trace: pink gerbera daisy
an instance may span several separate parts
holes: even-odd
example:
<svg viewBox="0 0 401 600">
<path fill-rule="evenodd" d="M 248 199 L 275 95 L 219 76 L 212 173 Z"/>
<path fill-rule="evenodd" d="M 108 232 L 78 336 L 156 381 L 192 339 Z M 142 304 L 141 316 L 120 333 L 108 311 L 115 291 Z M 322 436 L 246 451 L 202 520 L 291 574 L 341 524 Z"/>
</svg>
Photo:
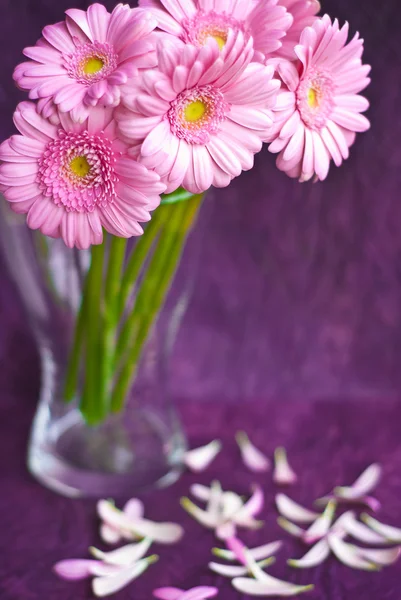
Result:
<svg viewBox="0 0 401 600">
<path fill-rule="evenodd" d="M 283 6 L 293 16 L 293 23 L 287 32 L 285 37 L 282 41 L 282 46 L 277 50 L 276 55 L 293 60 L 296 58 L 294 51 L 295 46 L 299 43 L 300 36 L 305 27 L 313 25 L 313 24 L 318 17 L 315 17 L 320 10 L 320 4 L 318 0 L 279 0 L 279 5 Z"/>
<path fill-rule="evenodd" d="M 285 35 L 292 23 L 292 17 L 284 6 L 280 6 L 280 0 L 216 0 L 139 0 L 140 6 L 145 7 L 153 12 L 159 23 L 159 27 L 166 32 L 179 38 L 185 42 L 198 46 L 203 46 L 209 38 L 214 38 L 221 49 L 225 45 L 230 30 L 236 32 L 241 31 L 246 38 L 252 36 L 255 50 L 254 60 L 262 61 L 269 54 L 281 47 L 281 40 Z"/>
<path fill-rule="evenodd" d="M 75 124 L 67 113 L 60 113 L 59 125 L 55 125 L 37 114 L 34 103 L 22 102 L 18 106 L 14 115 L 14 123 L 22 135 L 14 135 L 0 145 L 0 189 L 15 212 L 27 214 L 28 225 L 33 229 L 40 229 L 43 233 L 52 237 L 62 237 L 68 246 L 82 249 L 102 242 L 102 226 L 111 233 L 120 237 L 139 235 L 143 232 L 138 222 L 150 220 L 149 210 L 153 210 L 160 202 L 159 195 L 165 188 L 157 174 L 149 171 L 128 154 L 128 146 L 117 138 L 115 121 L 112 117 L 112 109 L 93 108 L 88 120 L 81 124 Z"/>
<path fill-rule="evenodd" d="M 245 43 L 242 32 L 229 32 L 225 48 L 220 52 L 218 44 L 212 41 L 200 49 L 192 45 L 163 44 L 158 48 L 159 68 L 145 72 L 142 78 L 133 82 L 123 99 L 124 107 L 117 109 L 116 115 L 121 131 L 140 151 L 140 160 L 150 168 L 156 169 L 168 186 L 167 191 L 172 191 L 182 184 L 188 190 L 194 193 L 203 192 L 211 186 L 224 187 L 243 170 L 252 169 L 254 153 L 259 152 L 273 122 L 271 109 L 275 104 L 279 81 L 273 79 L 274 68 L 250 62 L 253 53 L 251 40 Z"/>
<path fill-rule="evenodd" d="M 24 48 L 24 54 L 32 60 L 19 64 L 14 71 L 14 78 L 20 89 L 29 90 L 30 99 L 42 99 L 39 109 L 47 119 L 54 115 L 53 102 L 63 112 L 70 112 L 74 121 L 83 121 L 88 115 L 89 108 L 98 104 L 105 106 L 117 106 L 120 101 L 121 87 L 134 72 L 135 68 L 146 68 L 154 66 L 156 57 L 152 41 L 151 33 L 158 23 L 150 13 L 140 9 L 132 9 L 127 5 L 118 4 L 111 14 L 101 4 L 92 4 L 87 11 L 72 9 L 66 11 L 66 21 L 45 27 L 42 32 L 43 36 L 34 47 Z"/>
<path fill-rule="evenodd" d="M 282 81 L 282 85 L 275 108 L 275 123 L 269 135 L 270 146 L 269 150 L 274 153 L 280 152 L 277 161 L 277 167 L 292 177 L 298 177 L 302 181 L 310 180 L 314 176 L 323 181 L 328 173 L 331 158 L 338 167 L 349 154 L 349 148 L 354 141 L 356 132 L 366 131 L 370 126 L 368 119 L 360 114 L 369 107 L 368 100 L 358 94 L 371 82 L 368 76 L 370 66 L 362 64 L 363 41 L 358 34 L 347 44 L 348 23 L 340 29 L 336 19 L 333 24 L 326 14 L 324 17 L 305 29 L 301 35 L 300 44 L 295 47 L 295 53 L 299 60 L 295 63 L 287 61 L 280 62 L 277 69 Z"/>
</svg>

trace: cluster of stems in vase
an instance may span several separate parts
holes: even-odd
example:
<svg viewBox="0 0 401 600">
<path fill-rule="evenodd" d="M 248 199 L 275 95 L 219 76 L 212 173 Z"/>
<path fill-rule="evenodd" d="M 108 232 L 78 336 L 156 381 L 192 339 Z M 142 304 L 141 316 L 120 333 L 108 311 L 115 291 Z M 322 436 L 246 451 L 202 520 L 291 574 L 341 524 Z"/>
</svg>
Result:
<svg viewBox="0 0 401 600">
<path fill-rule="evenodd" d="M 127 239 L 114 236 L 105 237 L 103 244 L 91 247 L 91 264 L 85 280 L 81 304 L 76 322 L 74 337 L 65 384 L 65 400 L 69 402 L 80 397 L 80 410 L 87 423 L 93 425 L 99 424 L 111 413 L 117 413 L 121 411 L 134 380 L 141 352 L 162 307 L 178 265 L 188 235 L 196 219 L 203 197 L 180 190 L 165 197 L 159 208 L 155 211 L 142 236 L 138 238 L 131 252 L 127 253 Z"/>
</svg>

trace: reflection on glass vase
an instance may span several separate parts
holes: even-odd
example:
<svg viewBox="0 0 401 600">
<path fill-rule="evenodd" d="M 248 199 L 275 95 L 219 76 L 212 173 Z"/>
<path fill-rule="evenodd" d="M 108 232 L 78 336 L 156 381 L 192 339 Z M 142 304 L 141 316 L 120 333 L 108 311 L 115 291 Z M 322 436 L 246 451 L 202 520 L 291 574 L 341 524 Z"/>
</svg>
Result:
<svg viewBox="0 0 401 600">
<path fill-rule="evenodd" d="M 42 367 L 41 395 L 32 429 L 28 453 L 28 465 L 32 474 L 49 488 L 68 496 L 115 497 L 134 494 L 140 490 L 172 484 L 181 472 L 186 440 L 171 399 L 169 388 L 169 363 L 173 342 L 193 290 L 204 227 L 199 221 L 191 233 L 181 260 L 177 258 L 178 272 L 170 290 L 160 306 L 163 310 L 150 328 L 132 374 L 124 399 L 124 408 L 107 414 L 99 423 L 88 425 L 79 408 L 80 393 L 70 402 L 66 403 L 65 386 L 67 372 L 71 366 L 71 352 L 76 339 L 76 323 L 80 308 L 83 288 L 91 262 L 90 251 L 69 250 L 61 240 L 47 238 L 27 228 L 22 218 L 11 213 L 1 200 L 1 244 L 6 261 L 23 300 L 39 349 Z M 126 314 L 135 305 L 140 273 L 124 308 Z M 210 211 L 209 202 L 204 202 L 198 220 L 202 222 Z M 134 240 L 127 243 L 125 265 L 138 241 Z M 79 368 L 79 382 L 85 375 L 86 361 L 81 357 Z M 107 240 L 104 255 L 111 250 Z"/>
</svg>

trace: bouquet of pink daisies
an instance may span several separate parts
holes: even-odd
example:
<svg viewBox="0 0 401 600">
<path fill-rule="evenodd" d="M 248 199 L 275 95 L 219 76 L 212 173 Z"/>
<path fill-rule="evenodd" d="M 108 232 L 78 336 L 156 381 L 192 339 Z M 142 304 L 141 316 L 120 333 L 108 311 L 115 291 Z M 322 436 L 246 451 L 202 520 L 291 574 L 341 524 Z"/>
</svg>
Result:
<svg viewBox="0 0 401 600">
<path fill-rule="evenodd" d="M 211 187 L 225 187 L 243 171 L 252 169 L 255 156 L 266 142 L 271 153 L 278 153 L 277 167 L 299 181 L 325 180 L 332 160 L 337 167 L 347 158 L 357 132 L 367 131 L 370 122 L 362 115 L 369 103 L 360 93 L 369 83 L 369 66 L 362 63 L 363 42 L 357 34 L 348 42 L 349 28 L 326 15 L 318 17 L 318 0 L 140 0 L 138 9 L 120 4 L 110 13 L 101 4 L 92 4 L 87 10 L 67 9 L 65 21 L 45 27 L 36 45 L 23 50 L 26 60 L 17 66 L 13 76 L 18 87 L 28 92 L 29 100 L 19 103 L 13 117 L 18 132 L 0 145 L 0 189 L 14 212 L 26 215 L 28 226 L 51 238 L 61 237 L 69 248 L 90 249 L 91 259 L 75 330 L 65 388 L 66 401 L 79 397 L 81 410 L 88 423 L 95 424 L 123 408 L 143 346 L 162 307 L 189 232 L 196 219 L 203 195 Z M 141 239 L 127 252 L 127 238 L 141 235 Z M 133 305 L 126 303 L 141 273 Z"/>
</svg>

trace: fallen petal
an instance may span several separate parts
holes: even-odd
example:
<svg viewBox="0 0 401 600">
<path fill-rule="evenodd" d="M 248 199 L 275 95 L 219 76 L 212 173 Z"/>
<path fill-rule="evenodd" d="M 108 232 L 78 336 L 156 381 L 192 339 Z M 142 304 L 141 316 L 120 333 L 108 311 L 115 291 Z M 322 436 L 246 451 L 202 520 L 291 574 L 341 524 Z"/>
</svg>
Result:
<svg viewBox="0 0 401 600">
<path fill-rule="evenodd" d="M 206 502 L 209 500 L 211 491 L 210 487 L 200 484 L 194 484 L 190 486 L 190 491 L 193 496 L 199 500 Z"/>
<path fill-rule="evenodd" d="M 100 536 L 103 542 L 110 545 L 117 544 L 121 540 L 121 536 L 119 530 L 111 527 L 103 522 L 100 527 Z"/>
<path fill-rule="evenodd" d="M 300 594 L 311 590 L 315 587 L 313 585 L 299 586 L 291 583 L 281 582 L 280 580 L 280 586 L 268 583 L 269 582 L 243 577 L 239 577 L 232 580 L 233 587 L 239 592 L 255 596 L 269 596 L 288 597 Z"/>
<path fill-rule="evenodd" d="M 357 520 L 353 511 L 348 511 L 342 515 L 334 524 L 332 530 L 338 531 L 342 529 L 347 534 L 359 541 L 368 544 L 385 544 L 387 540 L 364 524 Z"/>
<path fill-rule="evenodd" d="M 242 498 L 234 492 L 229 491 L 224 493 L 222 497 L 222 515 L 224 520 L 232 519 L 233 517 L 237 515 L 244 505 Z"/>
<path fill-rule="evenodd" d="M 178 588 L 170 587 L 163 587 L 165 588 L 160 588 L 153 590 L 153 596 L 161 600 L 181 600 L 184 591 Z"/>
<path fill-rule="evenodd" d="M 144 515 L 144 505 L 142 501 L 136 498 L 131 498 L 124 506 L 123 511 L 129 518 L 133 520 L 142 519 Z"/>
<path fill-rule="evenodd" d="M 128 566 L 143 558 L 149 549 L 152 543 L 152 538 L 145 538 L 139 543 L 129 544 L 110 552 L 104 552 L 94 547 L 90 547 L 89 549 L 92 555 L 96 558 L 110 564 L 122 566 Z"/>
<path fill-rule="evenodd" d="M 94 594 L 99 597 L 110 595 L 120 590 L 137 578 L 149 567 L 149 565 L 157 561 L 158 557 L 154 555 L 140 561 L 136 563 L 132 566 L 121 570 L 116 574 L 110 576 L 94 578 L 92 582 L 92 589 Z"/>
<path fill-rule="evenodd" d="M 248 549 L 249 553 L 252 557 L 256 561 L 264 559 L 274 555 L 282 546 L 282 541 L 276 541 L 252 549 Z M 239 560 L 239 562 L 242 562 L 234 551 L 217 548 L 213 548 L 212 551 L 216 556 L 225 560 L 230 561 Z M 227 540 L 227 545 L 229 545 L 229 540 Z"/>
<path fill-rule="evenodd" d="M 214 572 L 220 575 L 225 577 L 232 578 L 240 576 L 244 576 L 248 574 L 248 566 L 238 566 L 222 564 L 214 562 L 210 562 L 208 566 Z"/>
<path fill-rule="evenodd" d="M 241 563 L 243 565 L 247 566 L 248 561 L 247 552 L 246 554 L 247 548 L 240 539 L 236 537 L 231 537 L 226 540 L 226 544 L 228 551 L 232 553 L 234 559 Z"/>
<path fill-rule="evenodd" d="M 297 477 L 294 471 L 290 466 L 288 462 L 287 454 L 285 448 L 280 447 L 275 450 L 275 468 L 273 474 L 273 480 L 276 484 L 281 485 L 289 485 L 293 484 L 297 481 Z"/>
<path fill-rule="evenodd" d="M 226 540 L 235 536 L 236 534 L 236 528 L 234 523 L 229 521 L 223 524 L 217 526 L 216 531 L 216 537 L 221 540 Z"/>
<path fill-rule="evenodd" d="M 380 464 L 374 463 L 367 468 L 357 479 L 352 486 L 339 486 L 334 489 L 334 494 L 337 496 L 349 499 L 360 498 L 369 494 L 377 485 L 380 479 L 382 470 Z"/>
<path fill-rule="evenodd" d="M 323 563 L 328 557 L 330 553 L 330 548 L 327 540 L 325 538 L 316 543 L 302 558 L 298 559 L 291 559 L 287 560 L 288 565 L 297 568 L 311 568 Z"/>
<path fill-rule="evenodd" d="M 313 543 L 318 540 L 325 536 L 328 532 L 332 524 L 335 515 L 336 505 L 336 501 L 330 501 L 327 505 L 324 511 L 314 523 L 310 527 L 304 534 L 303 539 L 306 543 Z"/>
<path fill-rule="evenodd" d="M 186 591 L 180 599 L 181 600 L 205 600 L 212 597 L 216 596 L 218 594 L 218 590 L 216 587 L 206 586 L 198 586 Z"/>
<path fill-rule="evenodd" d="M 373 562 L 366 559 L 361 555 L 359 548 L 351 544 L 345 542 L 335 534 L 333 533 L 328 535 L 328 541 L 330 548 L 340 562 L 352 568 L 357 569 L 371 571 L 380 570 L 379 566 Z"/>
<path fill-rule="evenodd" d="M 254 485 L 252 496 L 249 499 L 239 510 L 236 514 L 234 518 L 237 524 L 241 525 L 241 521 L 244 522 L 248 522 L 250 517 L 252 518 L 258 515 L 262 510 L 264 506 L 264 495 L 262 489 L 260 485 Z"/>
<path fill-rule="evenodd" d="M 265 472 L 269 470 L 270 466 L 270 461 L 263 453 L 254 446 L 245 432 L 241 431 L 236 434 L 236 440 L 240 450 L 243 462 L 248 469 L 254 472 Z"/>
<path fill-rule="evenodd" d="M 155 542 L 163 544 L 175 544 L 182 538 L 184 531 L 181 525 L 174 523 L 164 522 L 154 522 L 146 519 L 142 519 L 132 523 L 131 527 L 135 533 L 141 537 L 146 537 L 150 538 Z"/>
<path fill-rule="evenodd" d="M 401 544 L 401 529 L 388 525 L 382 523 L 370 516 L 366 514 L 362 514 L 361 517 L 362 521 L 369 527 L 381 535 L 390 542 L 394 543 Z"/>
<path fill-rule="evenodd" d="M 196 505 L 187 497 L 183 497 L 180 501 L 181 505 L 184 509 L 188 513 L 203 526 L 210 529 L 215 529 L 218 525 L 215 516 L 210 515 L 209 512 L 201 509 Z"/>
<path fill-rule="evenodd" d="M 295 524 L 282 517 L 277 518 L 277 522 L 281 528 L 288 532 L 291 535 L 298 538 L 302 538 L 303 539 L 306 532 L 306 531 Z"/>
<path fill-rule="evenodd" d="M 362 557 L 370 561 L 382 566 L 387 566 L 392 564 L 398 560 L 400 553 L 400 547 L 395 548 L 381 549 L 369 549 L 361 548 L 360 553 Z"/>
<path fill-rule="evenodd" d="M 85 579 L 93 575 L 93 567 L 98 565 L 98 561 L 85 559 L 67 559 L 57 562 L 53 567 L 54 572 L 61 578 L 72 581 Z"/>
<path fill-rule="evenodd" d="M 291 499 L 286 495 L 282 493 L 277 494 L 275 499 L 277 508 L 280 514 L 284 517 L 292 521 L 300 523 L 311 523 L 317 519 L 320 515 L 317 513 L 309 510 L 300 505 Z"/>
<path fill-rule="evenodd" d="M 210 490 L 210 494 L 206 509 L 212 519 L 214 519 L 217 523 L 220 519 L 221 511 L 222 510 L 223 494 L 221 484 L 217 481 L 213 481 Z"/>
<path fill-rule="evenodd" d="M 187 452 L 184 457 L 184 462 L 187 467 L 192 471 L 198 473 L 204 471 L 210 464 L 221 450 L 222 446 L 221 442 L 218 440 L 214 440 L 206 445 L 199 448 L 194 449 Z"/>
</svg>

